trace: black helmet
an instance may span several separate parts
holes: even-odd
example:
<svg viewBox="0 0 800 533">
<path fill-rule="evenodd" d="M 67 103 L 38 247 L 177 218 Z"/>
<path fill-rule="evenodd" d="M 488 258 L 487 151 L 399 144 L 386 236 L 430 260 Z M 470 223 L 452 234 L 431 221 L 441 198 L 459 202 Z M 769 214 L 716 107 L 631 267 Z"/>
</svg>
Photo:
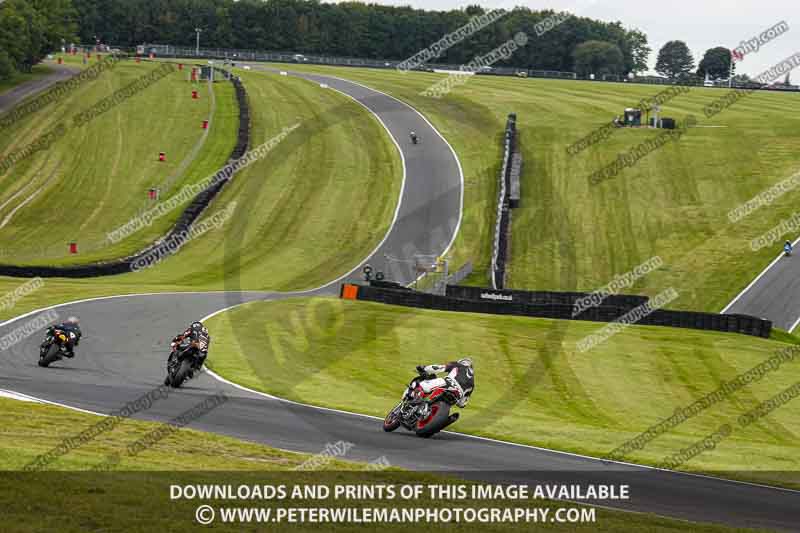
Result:
<svg viewBox="0 0 800 533">
<path fill-rule="evenodd" d="M 193 330 L 197 331 L 201 331 L 205 328 L 204 327 L 202 323 L 198 321 L 196 321 L 191 324 L 190 328 Z"/>
</svg>

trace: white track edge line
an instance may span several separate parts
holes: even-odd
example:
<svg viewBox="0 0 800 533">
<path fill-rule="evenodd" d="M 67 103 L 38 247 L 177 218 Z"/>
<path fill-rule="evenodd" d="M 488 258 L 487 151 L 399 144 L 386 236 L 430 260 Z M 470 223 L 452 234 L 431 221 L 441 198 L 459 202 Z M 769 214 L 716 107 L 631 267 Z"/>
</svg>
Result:
<svg viewBox="0 0 800 533">
<path fill-rule="evenodd" d="M 226 291 L 173 291 L 142 293 L 134 293 L 103 296 L 89 298 L 70 301 L 36 309 L 15 317 L 6 320 L 0 323 L 0 327 L 6 326 L 29 316 L 46 311 L 78 304 L 106 300 L 110 300 L 131 297 L 136 297 L 182 295 L 196 295 L 235 294 L 260 294 L 264 296 L 288 294 L 275 291 L 260 291 L 256 290 L 238 291 Z"/>
<path fill-rule="evenodd" d="M 0 398 L 16 400 L 29 402 L 36 403 L 42 403 L 40 399 L 21 393 L 5 389 L 0 389 Z"/>
<path fill-rule="evenodd" d="M 72 410 L 86 414 L 94 415 L 104 417 L 108 417 L 109 415 L 102 413 L 81 408 L 42 398 L 5 389 L 5 392 L 9 392 L 23 396 L 40 403 Z M 14 398 L 6 398 L 10 400 Z M 25 400 L 17 400 L 21 402 Z"/>
</svg>

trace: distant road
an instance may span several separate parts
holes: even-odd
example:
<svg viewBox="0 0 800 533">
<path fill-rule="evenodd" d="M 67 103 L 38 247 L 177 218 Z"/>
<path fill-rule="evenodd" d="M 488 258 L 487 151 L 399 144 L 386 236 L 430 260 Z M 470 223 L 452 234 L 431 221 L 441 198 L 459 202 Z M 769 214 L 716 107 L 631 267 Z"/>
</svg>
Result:
<svg viewBox="0 0 800 533">
<path fill-rule="evenodd" d="M 78 67 L 64 65 L 48 64 L 52 71 L 42 77 L 26 82 L 14 87 L 6 92 L 0 93 L 0 115 L 6 112 L 24 99 L 43 91 L 58 82 L 68 79 L 80 71 Z"/>
<path fill-rule="evenodd" d="M 790 332 L 800 321 L 800 254 L 796 254 L 790 257 L 786 257 L 781 253 L 738 295 L 721 311 L 725 314 L 747 314 L 771 320 L 774 326 Z M 800 239 L 793 244 L 797 245 Z"/>
</svg>

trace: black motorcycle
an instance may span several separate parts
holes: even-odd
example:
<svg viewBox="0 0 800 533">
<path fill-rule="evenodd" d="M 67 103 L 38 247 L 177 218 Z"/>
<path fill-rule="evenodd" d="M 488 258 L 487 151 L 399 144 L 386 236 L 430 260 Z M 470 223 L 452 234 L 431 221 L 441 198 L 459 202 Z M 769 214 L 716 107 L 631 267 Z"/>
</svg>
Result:
<svg viewBox="0 0 800 533">
<path fill-rule="evenodd" d="M 167 376 L 163 384 L 174 388 L 178 388 L 188 379 L 192 378 L 195 370 L 199 367 L 199 363 L 202 351 L 207 348 L 207 342 L 202 339 L 186 339 L 176 346 L 170 354 L 167 363 Z"/>
<path fill-rule="evenodd" d="M 69 357 L 69 353 L 68 346 L 71 341 L 70 337 L 71 333 L 58 329 L 54 329 L 48 331 L 44 341 L 40 347 L 40 358 L 37 364 L 42 367 L 47 367 L 52 363 L 65 357 Z"/>
<path fill-rule="evenodd" d="M 411 134 L 410 137 L 412 144 L 417 145 L 419 142 L 419 137 L 415 134 Z"/>
<path fill-rule="evenodd" d="M 428 438 L 453 423 L 459 418 L 458 414 L 450 414 L 451 407 L 456 404 L 459 392 L 446 386 L 442 387 L 437 387 L 426 393 L 419 382 L 435 378 L 435 375 L 422 375 L 410 381 L 402 400 L 386 417 L 383 424 L 384 431 L 391 432 L 402 426 L 408 430 L 416 433 L 418 437 Z"/>
</svg>

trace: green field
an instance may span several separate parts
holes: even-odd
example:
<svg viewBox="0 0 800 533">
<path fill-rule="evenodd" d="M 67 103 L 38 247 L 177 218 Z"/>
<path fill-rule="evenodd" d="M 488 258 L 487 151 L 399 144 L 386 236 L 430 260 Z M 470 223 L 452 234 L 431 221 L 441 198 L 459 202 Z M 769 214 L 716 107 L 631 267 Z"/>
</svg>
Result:
<svg viewBox="0 0 800 533">
<path fill-rule="evenodd" d="M 243 76 L 251 107 L 253 148 L 275 138 L 284 128 L 300 125 L 261 160 L 237 174 L 205 214 L 205 220 L 236 202 L 235 214 L 225 224 L 183 247 L 179 254 L 142 273 L 79 281 L 48 279 L 45 288 L 19 302 L 13 310 L 0 310 L 0 319 L 48 304 L 95 296 L 138 292 L 237 289 L 289 290 L 316 287 L 350 270 L 377 245 L 388 229 L 398 198 L 402 172 L 397 150 L 378 121 L 361 106 L 346 97 L 307 81 L 274 75 L 250 73 Z M 25 208 L 0 232 L 0 262 L 23 262 L 43 249 L 49 253 L 55 248 L 55 259 L 30 259 L 31 263 L 65 263 L 120 256 L 138 249 L 164 231 L 180 211 L 163 218 L 115 246 L 95 249 L 83 245 L 123 224 L 145 203 L 147 185 L 119 184 L 141 194 L 141 201 L 117 194 L 115 184 L 127 180 L 121 173 L 109 181 L 107 167 L 75 154 L 58 144 L 50 151 L 92 167 L 92 175 L 102 187 L 87 188 L 88 199 L 65 197 L 76 215 L 59 231 L 63 208 L 43 211 L 55 226 L 40 223 L 41 212 Z M 227 111 L 225 139 L 215 149 L 207 139 L 200 159 L 189 167 L 190 182 L 201 180 L 217 170 L 213 160 L 224 161 L 234 140 L 235 116 L 232 90 L 228 84 L 216 84 L 218 115 Z M 148 91 L 162 90 L 183 97 L 187 84 L 176 73 L 85 126 L 98 137 L 114 125 L 100 124 L 117 112 L 133 113 L 124 106 L 147 106 Z M 142 111 L 140 127 L 157 129 L 139 142 L 153 149 L 161 144 L 166 125 L 157 115 Z M 122 145 L 117 144 L 106 155 L 117 159 L 128 169 L 144 166 Z M 17 288 L 24 280 L 0 278 L 0 295 Z M 195 139 L 201 135 L 200 120 L 186 121 L 187 135 Z M 81 254 L 65 258 L 66 243 L 77 239 Z M 145 63 L 120 65 L 112 71 L 133 74 Z M 176 167 L 193 146 L 188 142 L 183 150 L 176 149 L 174 159 Z M 19 188 L 23 184 L 13 169 L 3 179 Z M 39 153 L 20 165 L 33 165 L 39 158 L 50 159 L 51 154 Z M 17 126 L 26 132 L 36 121 L 36 115 Z M 75 226 L 82 226 L 87 241 L 73 237 Z M 59 196 L 59 187 L 43 195 L 43 202 Z M 69 185 L 73 180 L 63 173 L 56 174 Z M 150 176 L 141 168 L 140 176 Z"/>
<path fill-rule="evenodd" d="M 445 76 L 435 74 L 291 65 L 292 69 L 315 71 L 351 79 L 396 96 L 420 110 L 453 145 L 464 167 L 466 182 L 464 220 L 452 254 L 454 263 L 461 264 L 470 258 L 477 265 L 471 284 L 486 285 L 500 156 L 500 140 L 508 113 L 516 112 L 523 158 L 522 207 L 513 211 L 509 286 L 545 290 L 595 290 L 654 256 L 661 256 L 665 265 L 657 272 L 647 276 L 625 292 L 652 296 L 672 286 L 681 292 L 676 308 L 718 312 L 779 252 L 780 244 L 752 253 L 749 242 L 791 215 L 800 196 L 797 189 L 733 225 L 726 213 L 778 182 L 800 171 L 800 117 L 786 112 L 795 107 L 798 95 L 757 92 L 710 120 L 706 120 L 701 109 L 726 91 L 696 87 L 665 104 L 661 115 L 681 120 L 690 113 L 697 117 L 699 127 L 691 129 L 678 143 L 668 143 L 613 179 L 596 186 L 588 184 L 589 175 L 657 133 L 650 130 L 622 129 L 609 139 L 573 157 L 566 153 L 567 147 L 607 123 L 627 107 L 635 107 L 642 98 L 655 96 L 664 86 L 479 76 L 439 100 L 418 94 Z"/>
<path fill-rule="evenodd" d="M 210 320 L 216 347 L 208 363 L 213 370 L 242 385 L 294 400 L 383 417 L 394 405 L 418 364 L 441 363 L 469 354 L 476 362 L 475 398 L 454 427 L 457 431 L 600 457 L 647 429 L 716 389 L 722 383 L 766 360 L 787 344 L 747 336 L 658 327 L 633 326 L 584 353 L 575 345 L 604 326 L 600 323 L 442 312 L 343 300 L 300 298 L 247 304 Z M 701 454 L 679 468 L 694 472 L 718 472 L 729 477 L 800 486 L 796 427 L 800 418 L 800 402 L 792 401 L 749 427 L 737 428 L 738 416 L 796 383 L 800 357 L 651 441 L 647 446 L 624 457 L 626 461 L 655 465 L 708 435 L 726 421 L 736 429 L 712 451 Z"/>
<path fill-rule="evenodd" d="M 74 126 L 71 119 L 116 91 L 155 70 L 156 65 L 123 61 L 94 81 L 85 83 L 66 97 L 21 120 L 11 127 L 13 135 L 0 140 L 0 150 L 6 156 L 31 144 L 58 124 L 66 125 L 65 133 L 49 147 L 17 163 L 0 178 L 0 222 L 4 252 L 1 259 L 19 264 L 53 264 L 82 263 L 125 256 L 142 248 L 163 234 L 176 217 L 165 218 L 116 246 L 109 246 L 106 234 L 153 204 L 147 197 L 148 188 L 161 187 L 163 195 L 171 195 L 183 184 L 196 182 L 223 164 L 232 149 L 238 124 L 238 113 L 233 102 L 233 90 L 229 84 L 216 84 L 214 88 L 216 104 L 213 114 L 209 87 L 198 87 L 203 97 L 200 101 L 190 99 L 190 89 L 183 72 L 175 72 L 82 126 Z M 182 161 L 202 139 L 201 150 L 182 172 Z M 77 256 L 68 256 L 68 242 L 77 242 L 81 253 Z M 212 128 L 204 140 L 201 120 L 212 119 Z M 168 155 L 167 163 L 159 163 L 157 154 L 162 151 Z"/>
<path fill-rule="evenodd" d="M 31 474 L 7 471 L 19 469 L 37 456 L 58 446 L 62 441 L 97 423 L 102 418 L 58 407 L 0 399 L 0 467 L 6 477 L 0 489 L 0 503 L 4 510 L 4 531 L 29 533 L 56 530 L 66 532 L 94 530 L 136 532 L 186 530 L 194 524 L 195 507 L 207 500 L 170 500 L 170 484 L 246 484 L 273 485 L 369 483 L 447 483 L 447 478 L 407 473 L 392 468 L 381 473 L 368 472 L 364 464 L 335 459 L 325 463 L 320 470 L 294 471 L 313 456 L 279 450 L 218 435 L 185 429 L 173 433 L 136 456 L 136 460 L 124 458 L 117 468 L 105 472 L 80 473 L 106 462 L 108 458 L 164 426 L 150 422 L 129 420 L 65 455 L 52 465 L 54 471 Z M 665 533 L 685 530 L 688 523 L 635 513 L 627 513 L 598 509 L 596 524 L 560 524 L 558 530 L 567 532 L 602 531 L 614 532 L 641 531 Z M 533 525 L 486 524 L 485 531 L 528 531 L 541 529 Z M 228 501 L 231 507 L 250 505 L 267 507 L 288 506 L 287 501 L 255 501 Z M 313 501 L 304 499 L 290 502 L 292 506 L 343 506 L 341 501 Z M 744 530 L 692 523 L 692 530 L 713 533 Z M 207 528 L 216 531 L 242 531 L 243 524 L 226 526 L 216 522 Z M 483 506 L 483 502 L 468 501 L 448 502 L 437 500 L 435 505 Z M 460 530 L 461 526 L 432 523 L 427 529 L 438 531 Z M 347 531 L 352 526 L 327 524 L 316 528 L 322 531 Z M 274 524 L 269 529 L 297 531 L 297 523 L 284 526 Z M 387 530 L 407 530 L 407 525 L 382 525 Z M 348 505 L 367 506 L 374 503 L 366 500 Z M 549 502 L 536 502 L 537 506 L 554 508 Z"/>
</svg>

